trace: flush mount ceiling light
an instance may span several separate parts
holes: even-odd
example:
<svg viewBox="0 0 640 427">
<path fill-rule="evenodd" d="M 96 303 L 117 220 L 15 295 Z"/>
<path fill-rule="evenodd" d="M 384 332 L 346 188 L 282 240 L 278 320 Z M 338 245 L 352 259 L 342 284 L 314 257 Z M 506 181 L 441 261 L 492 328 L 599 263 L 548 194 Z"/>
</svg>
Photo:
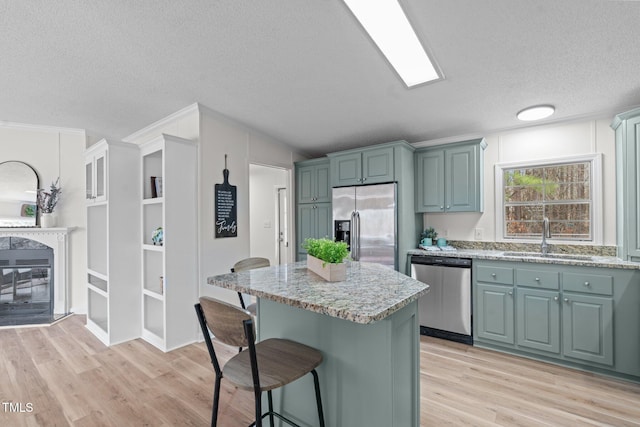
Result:
<svg viewBox="0 0 640 427">
<path fill-rule="evenodd" d="M 550 116 L 554 113 L 555 109 L 552 105 L 539 105 L 526 108 L 517 113 L 517 118 L 522 121 L 533 121 L 540 120 L 546 118 Z"/>
<path fill-rule="evenodd" d="M 434 65 L 431 61 L 397 0 L 343 0 L 408 87 L 439 79 L 440 77 Z"/>
</svg>

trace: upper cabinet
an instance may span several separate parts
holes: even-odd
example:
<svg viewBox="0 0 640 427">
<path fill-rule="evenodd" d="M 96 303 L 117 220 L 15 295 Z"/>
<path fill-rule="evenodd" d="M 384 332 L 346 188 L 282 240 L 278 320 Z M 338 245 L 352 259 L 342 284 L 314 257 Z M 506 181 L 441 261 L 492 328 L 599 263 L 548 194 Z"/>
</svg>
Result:
<svg viewBox="0 0 640 427">
<path fill-rule="evenodd" d="M 329 160 L 327 157 L 296 162 L 295 166 L 296 206 L 296 256 L 298 260 L 304 259 L 306 252 L 302 247 L 303 242 L 308 238 L 316 238 L 331 237 L 332 233 L 331 229 L 332 199 L 330 180 L 330 167 Z"/>
<path fill-rule="evenodd" d="M 616 234 L 618 255 L 622 259 L 636 262 L 640 261 L 640 212 L 638 208 L 640 187 L 638 183 L 637 176 L 640 171 L 640 108 L 615 116 L 611 126 L 615 131 L 616 156 L 617 212 L 617 230 Z"/>
<path fill-rule="evenodd" d="M 330 167 L 328 158 L 316 159 L 296 163 L 296 185 L 297 203 L 316 203 L 331 202 L 331 188 L 329 176 Z"/>
<path fill-rule="evenodd" d="M 416 212 L 483 212 L 483 152 L 487 145 L 483 138 L 452 144 L 430 147 L 418 150 L 415 154 L 416 188 Z"/>
<path fill-rule="evenodd" d="M 374 148 L 350 150 L 337 153 L 328 154 L 331 165 L 331 186 L 335 187 L 381 183 L 394 181 L 394 149 L 393 145 L 398 143 L 390 143 L 390 145 L 377 146 Z"/>
<path fill-rule="evenodd" d="M 107 198 L 107 190 L 106 186 L 107 178 L 107 143 L 102 143 L 90 148 L 86 151 L 85 162 L 85 175 L 86 203 L 104 202 Z"/>
</svg>

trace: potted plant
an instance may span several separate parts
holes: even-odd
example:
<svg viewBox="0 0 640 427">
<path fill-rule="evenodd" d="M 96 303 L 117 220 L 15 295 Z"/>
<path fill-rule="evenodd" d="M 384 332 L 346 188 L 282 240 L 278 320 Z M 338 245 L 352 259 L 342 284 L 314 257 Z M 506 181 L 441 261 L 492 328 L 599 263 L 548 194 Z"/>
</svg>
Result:
<svg viewBox="0 0 640 427">
<path fill-rule="evenodd" d="M 55 219 L 52 214 L 59 200 L 61 192 L 61 188 L 59 185 L 59 177 L 50 187 L 50 191 L 48 192 L 43 189 L 39 189 L 37 195 L 37 203 L 40 214 L 40 225 L 43 227 L 55 227 Z"/>
<path fill-rule="evenodd" d="M 420 245 L 423 246 L 432 246 L 433 242 L 436 241 L 438 234 L 433 227 L 427 227 L 421 234 L 421 238 Z"/>
<path fill-rule="evenodd" d="M 337 242 L 327 238 L 317 239 L 307 238 L 303 244 L 303 248 L 307 251 L 307 268 L 319 275 L 328 281 L 342 281 L 346 279 L 346 265 L 343 261 L 349 254 L 346 242 Z"/>
</svg>

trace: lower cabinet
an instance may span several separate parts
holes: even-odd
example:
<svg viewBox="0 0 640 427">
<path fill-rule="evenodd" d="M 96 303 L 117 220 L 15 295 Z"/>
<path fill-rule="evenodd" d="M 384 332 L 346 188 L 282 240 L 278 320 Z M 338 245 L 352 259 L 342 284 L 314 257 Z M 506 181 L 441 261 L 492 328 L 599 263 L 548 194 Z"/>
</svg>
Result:
<svg viewBox="0 0 640 427">
<path fill-rule="evenodd" d="M 301 246 L 307 238 L 322 238 L 326 237 L 331 238 L 332 234 L 331 226 L 332 216 L 332 203 L 315 203 L 313 204 L 299 204 L 297 208 L 297 248 L 298 260 L 305 260 L 306 252 Z"/>
<path fill-rule="evenodd" d="M 640 284 L 640 270 L 631 270 L 546 264 L 478 260 L 473 262 L 474 284 L 474 341 L 476 345 L 504 350 L 536 358 L 550 359 L 572 366 L 619 373 L 624 377 L 640 381 Z"/>
<path fill-rule="evenodd" d="M 563 354 L 568 357 L 610 366 L 614 365 L 613 330 L 613 302 L 611 298 L 565 293 L 563 300 L 563 314 L 562 318 L 563 330 Z"/>
<path fill-rule="evenodd" d="M 560 354 L 560 300 L 559 292 L 523 288 L 519 288 L 517 294 L 517 342 L 518 346 L 544 351 L 554 354 Z"/>
<path fill-rule="evenodd" d="M 476 289 L 477 307 L 475 321 L 476 322 L 477 338 L 482 338 L 503 343 L 514 344 L 514 316 L 513 287 L 509 286 L 485 284 L 486 283 L 478 283 Z"/>
</svg>

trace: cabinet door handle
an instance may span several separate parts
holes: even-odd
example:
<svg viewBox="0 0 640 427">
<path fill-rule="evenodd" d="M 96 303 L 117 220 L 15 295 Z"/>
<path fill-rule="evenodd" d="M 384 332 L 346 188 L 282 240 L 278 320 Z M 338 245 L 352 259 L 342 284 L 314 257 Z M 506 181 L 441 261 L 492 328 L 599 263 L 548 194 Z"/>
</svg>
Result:
<svg viewBox="0 0 640 427">
<path fill-rule="evenodd" d="M 496 278 L 497 274 L 496 276 L 496 273 L 491 273 L 491 276 L 494 278 Z"/>
<path fill-rule="evenodd" d="M 562 300 L 566 303 L 569 303 L 571 301 L 567 298 L 565 298 Z"/>
<path fill-rule="evenodd" d="M 444 210 L 444 206 L 440 206 L 440 210 Z"/>
<path fill-rule="evenodd" d="M 558 301 L 559 299 L 559 297 L 558 296 L 554 296 L 554 301 Z"/>
<path fill-rule="evenodd" d="M 448 211 L 450 209 L 450 205 L 447 205 L 446 208 Z"/>
<path fill-rule="evenodd" d="M 366 178 L 362 178 L 362 182 L 366 181 L 367 178 L 365 177 Z"/>
<path fill-rule="evenodd" d="M 512 296 L 513 295 L 513 291 L 508 291 L 508 295 Z"/>
<path fill-rule="evenodd" d="M 585 288 L 586 287 L 590 286 L 590 282 L 588 281 L 587 280 L 584 284 Z"/>
<path fill-rule="evenodd" d="M 536 277 L 535 280 L 536 282 L 540 282 L 540 278 Z"/>
</svg>

